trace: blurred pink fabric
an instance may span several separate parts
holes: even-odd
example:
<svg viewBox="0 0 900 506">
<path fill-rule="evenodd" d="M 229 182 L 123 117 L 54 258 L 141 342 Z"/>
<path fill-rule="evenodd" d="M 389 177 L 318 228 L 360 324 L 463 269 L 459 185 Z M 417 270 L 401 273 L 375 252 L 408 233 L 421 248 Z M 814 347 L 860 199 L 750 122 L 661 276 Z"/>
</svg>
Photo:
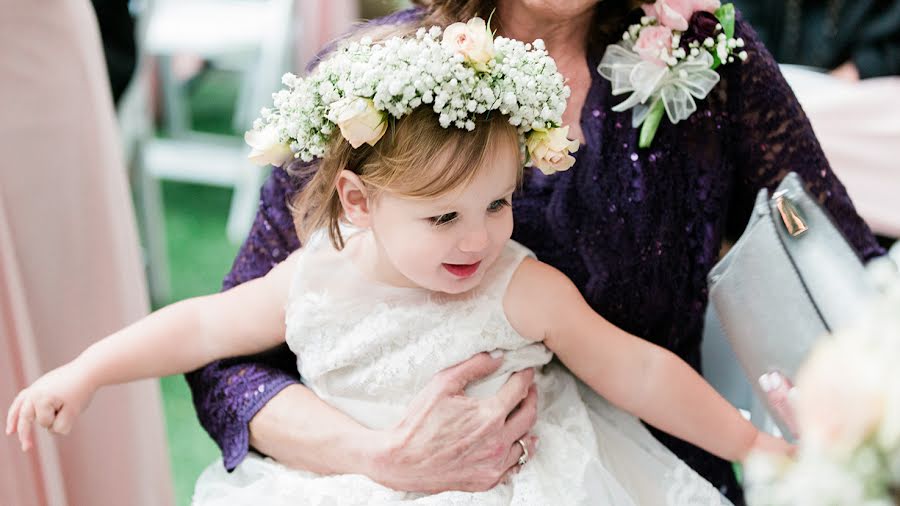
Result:
<svg viewBox="0 0 900 506">
<path fill-rule="evenodd" d="M 295 0 L 294 5 L 295 48 L 294 55 L 294 73 L 303 74 L 307 64 L 329 42 L 348 31 L 354 22 L 359 21 L 359 0 Z"/>
<path fill-rule="evenodd" d="M 884 77 L 852 82 L 845 81 L 801 67 L 783 65 L 782 70 L 808 116 L 815 132 L 834 171 L 845 185 L 859 213 L 869 224 L 876 233 L 892 237 L 900 237 L 900 77 Z"/>
<path fill-rule="evenodd" d="M 96 21 L 88 0 L 0 0 L 0 237 L 0 403 L 3 415 L 18 391 L 45 372 L 73 358 L 92 342 L 144 315 L 149 307 L 130 197 Z M 101 390 L 66 437 L 53 437 L 39 430 L 36 449 L 23 455 L 15 438 L 4 436 L 0 448 L 0 505 L 170 506 L 173 500 L 158 382 L 148 381 Z"/>
</svg>

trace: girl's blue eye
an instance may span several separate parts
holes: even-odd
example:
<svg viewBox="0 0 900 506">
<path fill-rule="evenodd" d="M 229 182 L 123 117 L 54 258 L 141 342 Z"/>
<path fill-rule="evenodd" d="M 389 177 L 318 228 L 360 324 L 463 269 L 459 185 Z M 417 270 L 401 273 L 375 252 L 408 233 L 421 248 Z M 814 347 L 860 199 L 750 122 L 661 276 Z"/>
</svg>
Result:
<svg viewBox="0 0 900 506">
<path fill-rule="evenodd" d="M 429 218 L 433 225 L 443 225 L 449 223 L 453 221 L 457 218 L 458 214 L 455 212 L 451 212 L 435 217 Z"/>
<path fill-rule="evenodd" d="M 491 203 L 488 208 L 488 212 L 498 212 L 504 208 L 510 205 L 509 201 L 505 199 L 500 199 Z"/>
</svg>

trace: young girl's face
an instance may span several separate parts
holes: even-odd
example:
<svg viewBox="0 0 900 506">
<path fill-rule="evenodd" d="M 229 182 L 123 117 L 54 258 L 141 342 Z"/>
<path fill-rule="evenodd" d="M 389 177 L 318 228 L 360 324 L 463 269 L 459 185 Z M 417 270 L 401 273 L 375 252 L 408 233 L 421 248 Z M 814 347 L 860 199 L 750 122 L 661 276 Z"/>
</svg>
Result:
<svg viewBox="0 0 900 506">
<path fill-rule="evenodd" d="M 410 284 L 431 290 L 454 294 L 464 292 L 478 285 L 487 270 L 500 254 L 512 234 L 513 222 L 511 205 L 519 171 L 519 155 L 515 147 L 504 146 L 488 155 L 484 166 L 469 184 L 435 199 L 414 199 L 386 192 L 379 195 L 372 209 L 372 229 L 381 254 L 400 277 Z"/>
</svg>

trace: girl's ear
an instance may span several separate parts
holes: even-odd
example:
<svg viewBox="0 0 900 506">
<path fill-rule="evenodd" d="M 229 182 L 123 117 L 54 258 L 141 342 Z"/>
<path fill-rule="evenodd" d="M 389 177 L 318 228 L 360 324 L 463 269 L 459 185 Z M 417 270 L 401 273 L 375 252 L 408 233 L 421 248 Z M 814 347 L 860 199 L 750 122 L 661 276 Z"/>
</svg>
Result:
<svg viewBox="0 0 900 506">
<path fill-rule="evenodd" d="M 366 228 L 370 226 L 371 222 L 369 195 L 365 185 L 361 180 L 358 175 L 348 170 L 342 170 L 338 176 L 336 187 L 343 208 L 344 216 L 350 223 L 359 228 Z"/>
</svg>

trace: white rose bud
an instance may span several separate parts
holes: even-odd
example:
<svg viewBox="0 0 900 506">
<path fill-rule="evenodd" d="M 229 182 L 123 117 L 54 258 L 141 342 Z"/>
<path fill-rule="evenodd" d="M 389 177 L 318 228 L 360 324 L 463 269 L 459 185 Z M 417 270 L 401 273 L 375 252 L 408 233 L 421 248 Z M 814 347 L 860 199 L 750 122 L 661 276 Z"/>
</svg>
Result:
<svg viewBox="0 0 900 506">
<path fill-rule="evenodd" d="M 261 130 L 251 130 L 246 132 L 244 136 L 245 142 L 252 148 L 248 158 L 255 164 L 262 166 L 271 165 L 279 167 L 294 157 L 289 145 L 279 141 L 278 134 L 275 128 L 271 125 L 267 125 Z"/>
<path fill-rule="evenodd" d="M 466 23 L 457 22 L 448 26 L 443 35 L 442 45 L 453 52 L 462 54 L 467 61 L 477 70 L 483 72 L 489 69 L 487 63 L 493 59 L 495 55 L 493 37 L 484 20 L 478 17 L 474 17 Z"/>
<path fill-rule="evenodd" d="M 340 128 L 342 136 L 350 143 L 353 148 L 357 148 L 364 143 L 374 146 L 386 131 L 387 123 L 384 113 L 376 109 L 372 100 L 359 97 L 345 97 L 331 105 L 328 118 Z"/>
<path fill-rule="evenodd" d="M 546 176 L 559 171 L 564 171 L 568 169 L 575 163 L 575 159 L 569 154 L 577 151 L 579 145 L 578 141 L 567 139 L 569 126 L 545 130 L 533 130 L 528 136 L 526 144 L 530 157 L 530 163 L 542 171 Z"/>
</svg>

